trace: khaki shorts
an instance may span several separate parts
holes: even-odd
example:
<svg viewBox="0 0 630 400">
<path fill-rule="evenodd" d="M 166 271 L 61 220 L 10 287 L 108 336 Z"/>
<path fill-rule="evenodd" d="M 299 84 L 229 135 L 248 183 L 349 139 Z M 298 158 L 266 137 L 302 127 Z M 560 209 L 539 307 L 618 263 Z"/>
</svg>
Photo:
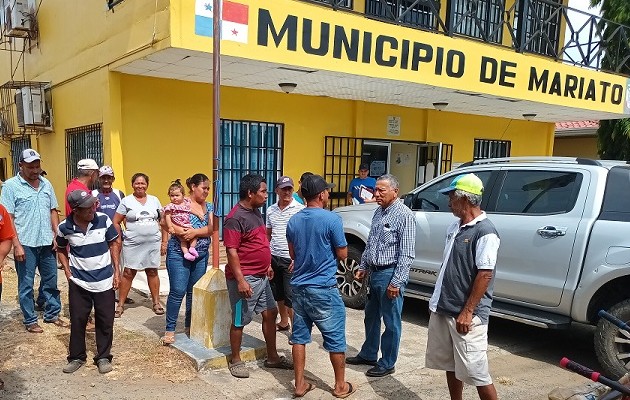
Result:
<svg viewBox="0 0 630 400">
<path fill-rule="evenodd" d="M 448 371 L 454 371 L 457 379 L 473 386 L 485 386 L 493 383 L 489 373 L 487 354 L 487 333 L 488 325 L 482 325 L 479 317 L 473 316 L 471 331 L 464 336 L 457 332 L 455 318 L 431 312 L 428 329 L 428 337 L 425 364 L 426 368 Z"/>
</svg>

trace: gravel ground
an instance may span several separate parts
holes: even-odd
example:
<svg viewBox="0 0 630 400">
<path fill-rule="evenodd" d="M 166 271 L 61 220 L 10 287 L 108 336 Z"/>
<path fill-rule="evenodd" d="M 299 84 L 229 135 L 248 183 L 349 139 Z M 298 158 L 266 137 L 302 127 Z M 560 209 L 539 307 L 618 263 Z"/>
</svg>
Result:
<svg viewBox="0 0 630 400">
<path fill-rule="evenodd" d="M 7 265 L 4 272 L 4 289 L 0 311 L 0 378 L 5 381 L 5 390 L 0 392 L 0 399 L 195 399 L 276 399 L 291 398 L 293 372 L 262 369 L 262 362 L 248 363 L 252 377 L 241 380 L 233 379 L 227 370 L 197 372 L 183 354 L 159 344 L 165 317 L 152 314 L 149 300 L 137 293 L 131 295 L 135 302 L 115 324 L 113 373 L 101 376 L 93 365 L 87 365 L 72 375 L 62 374 L 70 330 L 44 324 L 45 334 L 25 333 L 16 299 L 16 276 L 12 266 Z M 598 368 L 592 346 L 593 328 L 579 325 L 568 331 L 552 331 L 539 329 L 504 320 L 492 319 L 490 326 L 490 366 L 500 398 L 514 400 L 546 399 L 552 389 L 559 386 L 578 386 L 587 383 L 586 379 L 557 367 L 560 358 L 566 356 L 593 368 Z M 396 374 L 383 378 L 367 378 L 364 374 L 366 367 L 347 366 L 346 378 L 359 388 L 350 399 L 397 399 L 441 400 L 449 397 L 443 372 L 424 369 L 424 360 L 428 315 L 426 302 L 406 298 L 403 316 L 403 336 Z M 307 346 L 307 378 L 316 384 L 317 389 L 307 394 L 306 399 L 331 399 L 333 376 L 327 354 L 321 347 L 321 336 L 315 331 L 312 344 Z M 347 309 L 348 355 L 355 355 L 363 341 L 362 311 Z M 291 355 L 285 333 L 278 333 L 278 352 Z M 256 319 L 244 332 L 260 338 L 260 320 Z M 64 305 L 67 297 L 67 285 L 61 273 L 59 279 Z M 465 387 L 465 399 L 477 398 L 475 388 Z M 94 349 L 94 337 L 88 337 L 88 349 Z"/>
</svg>

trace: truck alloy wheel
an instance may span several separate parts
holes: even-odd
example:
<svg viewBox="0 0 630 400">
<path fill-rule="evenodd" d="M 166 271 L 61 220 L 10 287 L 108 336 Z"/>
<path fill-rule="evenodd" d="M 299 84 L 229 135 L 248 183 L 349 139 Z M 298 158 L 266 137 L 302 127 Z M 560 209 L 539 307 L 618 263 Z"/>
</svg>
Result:
<svg viewBox="0 0 630 400">
<path fill-rule="evenodd" d="M 594 339 L 595 351 L 600 364 L 605 374 L 611 378 L 617 379 L 630 371 L 630 333 L 609 322 L 602 318 L 598 321 Z M 622 321 L 630 324 L 630 300 L 626 300 L 611 307 L 608 312 Z"/>
<path fill-rule="evenodd" d="M 368 277 L 362 281 L 358 281 L 353 277 L 358 268 L 361 260 L 362 250 L 356 244 L 349 244 L 348 249 L 348 259 L 339 261 L 338 260 L 336 278 L 338 287 L 345 305 L 351 308 L 363 308 L 365 304 L 367 295 Z"/>
</svg>

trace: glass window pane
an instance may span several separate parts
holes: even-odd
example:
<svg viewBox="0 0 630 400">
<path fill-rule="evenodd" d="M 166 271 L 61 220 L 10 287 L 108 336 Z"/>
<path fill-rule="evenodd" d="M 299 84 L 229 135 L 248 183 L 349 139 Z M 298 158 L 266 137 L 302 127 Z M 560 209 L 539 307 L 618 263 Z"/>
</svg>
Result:
<svg viewBox="0 0 630 400">
<path fill-rule="evenodd" d="M 569 212 L 575 204 L 581 180 L 581 174 L 576 173 L 541 171 L 508 171 L 503 182 L 498 198 L 496 212 L 527 214 L 544 214 Z"/>
</svg>

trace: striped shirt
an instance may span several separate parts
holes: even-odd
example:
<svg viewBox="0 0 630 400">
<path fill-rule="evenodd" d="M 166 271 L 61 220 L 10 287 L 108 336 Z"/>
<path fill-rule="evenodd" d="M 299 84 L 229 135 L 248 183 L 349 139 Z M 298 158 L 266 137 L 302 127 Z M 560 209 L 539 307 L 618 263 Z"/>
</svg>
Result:
<svg viewBox="0 0 630 400">
<path fill-rule="evenodd" d="M 266 222 L 267 229 L 271 229 L 270 249 L 273 256 L 285 258 L 290 258 L 290 257 L 286 235 L 286 230 L 289 219 L 305 207 L 294 199 L 283 209 L 280 209 L 277 202 L 267 209 Z"/>
<path fill-rule="evenodd" d="M 113 269 L 111 256 L 108 243 L 117 239 L 118 234 L 107 214 L 97 212 L 92 221 L 88 224 L 87 231 L 83 232 L 73 221 L 73 213 L 59 224 L 57 236 L 57 243 L 59 247 L 65 247 L 69 245 L 69 255 L 71 278 L 74 283 L 86 290 L 92 292 L 102 292 L 113 288 Z"/>
<path fill-rule="evenodd" d="M 4 182 L 0 196 L 0 201 L 13 217 L 19 241 L 23 246 L 36 247 L 51 246 L 54 238 L 51 217 L 51 210 L 58 208 L 58 203 L 52 185 L 46 178 L 40 177 L 38 189 L 32 186 L 19 174 Z"/>
<path fill-rule="evenodd" d="M 415 257 L 415 242 L 416 232 L 415 219 L 411 210 L 401 200 L 397 199 L 385 209 L 378 207 L 374 213 L 366 247 L 363 253 L 359 269 L 364 271 L 370 267 L 382 267 L 393 266 L 395 270 L 390 285 L 397 287 L 405 285 L 408 280 L 410 267 Z"/>
</svg>

